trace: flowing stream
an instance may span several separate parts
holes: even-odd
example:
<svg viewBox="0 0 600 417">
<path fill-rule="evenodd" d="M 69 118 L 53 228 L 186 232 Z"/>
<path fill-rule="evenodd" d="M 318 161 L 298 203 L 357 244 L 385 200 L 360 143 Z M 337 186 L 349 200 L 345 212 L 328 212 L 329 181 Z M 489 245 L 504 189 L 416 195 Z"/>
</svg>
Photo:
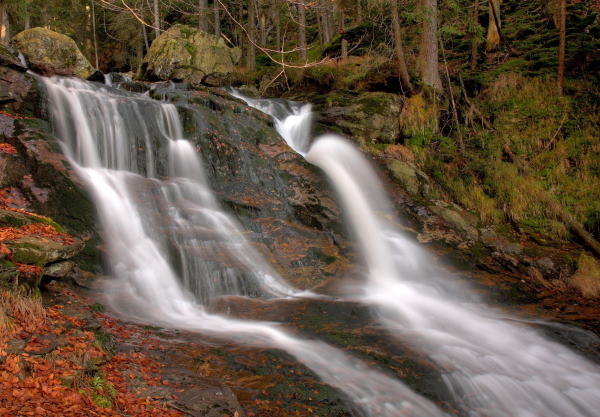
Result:
<svg viewBox="0 0 600 417">
<path fill-rule="evenodd" d="M 139 321 L 187 330 L 205 332 L 260 346 L 277 348 L 290 353 L 327 383 L 343 392 L 354 405 L 360 415 L 383 417 L 407 416 L 434 417 L 445 415 L 436 406 L 399 381 L 369 367 L 338 349 L 319 341 L 300 339 L 273 323 L 231 319 L 206 312 L 203 305 L 222 294 L 270 298 L 307 296 L 285 283 L 247 242 L 239 225 L 221 209 L 206 181 L 198 150 L 184 137 L 176 106 L 154 100 L 145 95 L 130 93 L 105 85 L 64 78 L 42 78 L 48 92 L 48 105 L 53 127 L 66 156 L 87 184 L 96 202 L 111 271 L 115 278 L 106 290 L 116 310 Z M 297 127 L 285 125 L 298 135 L 305 133 L 307 115 L 297 118 Z"/>
<path fill-rule="evenodd" d="M 600 368 L 563 346 L 548 340 L 536 331 L 484 306 L 481 302 L 452 296 L 461 292 L 461 288 L 454 288 L 450 277 L 432 267 L 428 255 L 394 226 L 397 222 L 375 173 L 360 152 L 342 138 L 334 135 L 324 135 L 309 143 L 312 119 L 310 106 L 274 100 L 248 98 L 233 90 L 234 95 L 273 117 L 278 131 L 289 146 L 325 172 L 334 186 L 356 236 L 369 272 L 362 297 L 363 302 L 373 306 L 389 333 L 395 337 L 413 343 L 414 348 L 426 352 L 444 372 L 444 380 L 456 401 L 469 416 L 518 417 L 590 417 L 600 415 Z"/>
</svg>

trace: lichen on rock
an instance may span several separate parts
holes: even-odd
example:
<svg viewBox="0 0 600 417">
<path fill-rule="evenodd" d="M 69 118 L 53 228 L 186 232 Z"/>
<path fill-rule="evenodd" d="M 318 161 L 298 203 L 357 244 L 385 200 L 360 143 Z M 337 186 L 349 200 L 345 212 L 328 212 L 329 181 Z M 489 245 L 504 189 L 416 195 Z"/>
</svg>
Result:
<svg viewBox="0 0 600 417">
<path fill-rule="evenodd" d="M 144 60 L 138 78 L 150 80 L 165 80 L 184 81 L 189 83 L 193 86 L 198 86 L 204 83 L 206 78 L 225 80 L 224 76 L 230 74 L 241 57 L 241 50 L 236 47 L 231 48 L 226 45 L 223 39 L 187 26 L 178 24 L 173 26 L 154 40 Z"/>
<path fill-rule="evenodd" d="M 72 38 L 45 28 L 38 27 L 30 29 L 24 30 L 12 38 L 12 43 L 26 58 L 31 68 L 45 75 L 55 75 L 74 76 L 85 79 L 89 78 L 95 71 L 93 67 L 81 52 Z"/>
</svg>

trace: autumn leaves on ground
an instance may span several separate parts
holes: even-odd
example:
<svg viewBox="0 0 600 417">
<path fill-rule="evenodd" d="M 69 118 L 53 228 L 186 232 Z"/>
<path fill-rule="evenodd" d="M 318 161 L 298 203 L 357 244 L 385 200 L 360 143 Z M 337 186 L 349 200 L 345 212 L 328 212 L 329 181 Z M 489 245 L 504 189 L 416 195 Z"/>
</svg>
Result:
<svg viewBox="0 0 600 417">
<path fill-rule="evenodd" d="M 86 319 L 96 318 L 105 322 L 106 327 L 110 328 L 109 318 L 93 310 L 95 305 L 56 285 L 47 289 L 49 293 L 65 297 L 65 305 L 44 302 L 38 290 L 33 290 L 24 283 L 40 281 L 44 269 L 43 265 L 30 265 L 14 261 L 10 243 L 26 236 L 68 244 L 75 240 L 46 222 L 41 222 L 0 228 L 0 248 L 1 274 L 10 274 L 10 279 L 2 282 L 0 289 L 0 416 L 117 416 L 125 415 L 148 416 L 177 416 L 181 413 L 166 408 L 151 398 L 138 395 L 130 388 L 130 379 L 141 375 L 149 386 L 162 384 L 155 372 L 159 366 L 138 353 L 112 355 L 102 346 L 102 334 L 86 328 Z M 0 209 L 44 220 L 48 219 L 11 206 L 11 201 L 3 193 Z M 15 148 L 8 144 L 0 144 L 0 152 L 15 153 Z"/>
</svg>

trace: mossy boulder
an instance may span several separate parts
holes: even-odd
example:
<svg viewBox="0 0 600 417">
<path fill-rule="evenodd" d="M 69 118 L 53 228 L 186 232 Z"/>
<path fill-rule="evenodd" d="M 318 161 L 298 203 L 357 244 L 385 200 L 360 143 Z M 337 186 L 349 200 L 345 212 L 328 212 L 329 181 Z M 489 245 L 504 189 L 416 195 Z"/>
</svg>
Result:
<svg viewBox="0 0 600 417">
<path fill-rule="evenodd" d="M 367 92 L 357 96 L 331 95 L 325 101 L 325 107 L 322 111 L 321 123 L 338 129 L 362 143 L 386 143 L 390 144 L 397 143 L 400 136 L 400 128 L 399 119 L 402 106 L 401 97 L 396 94 L 381 92 Z"/>
<path fill-rule="evenodd" d="M 44 265 L 58 261 L 72 258 L 80 252 L 84 247 L 84 243 L 80 240 L 76 240 L 72 243 L 65 243 L 35 236 L 26 236 L 9 243 L 13 254 L 12 256 L 14 261 L 19 263 L 35 265 Z"/>
<path fill-rule="evenodd" d="M 32 69 L 46 75 L 54 75 L 75 76 L 81 78 L 86 79 L 94 74 L 95 70 L 79 49 L 74 40 L 67 36 L 45 28 L 38 27 L 23 31 L 12 38 L 12 43 L 26 58 L 29 64 Z"/>
<path fill-rule="evenodd" d="M 241 57 L 241 51 L 238 47 L 231 48 L 226 45 L 223 39 L 184 25 L 174 25 L 154 40 L 146 56 L 143 61 L 139 77 L 148 80 L 169 80 L 189 82 L 193 87 L 205 83 L 207 79 L 225 81 L 225 76 L 231 73 Z"/>
<path fill-rule="evenodd" d="M 396 159 L 389 159 L 386 165 L 392 175 L 393 178 L 396 179 L 411 196 L 415 197 L 428 194 L 429 189 L 429 180 L 426 174 L 419 170 L 414 163 L 403 161 Z"/>
</svg>

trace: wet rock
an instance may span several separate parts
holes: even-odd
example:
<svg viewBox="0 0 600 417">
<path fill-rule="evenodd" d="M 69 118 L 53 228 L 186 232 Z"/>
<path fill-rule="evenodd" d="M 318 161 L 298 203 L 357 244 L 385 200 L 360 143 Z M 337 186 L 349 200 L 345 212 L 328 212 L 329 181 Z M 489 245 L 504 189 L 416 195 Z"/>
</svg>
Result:
<svg viewBox="0 0 600 417">
<path fill-rule="evenodd" d="M 32 86 L 31 77 L 20 70 L 16 70 L 10 67 L 0 65 L 0 103 L 16 102 L 17 101 L 24 100 L 27 96 Z M 5 118 L 8 116 L 2 116 Z"/>
<path fill-rule="evenodd" d="M 21 159 L 18 155 L 14 155 L 6 153 L 0 152 L 0 188 L 4 188 L 12 185 L 16 183 L 26 174 L 26 170 L 24 166 Z"/>
<path fill-rule="evenodd" d="M 0 45 L 0 66 L 6 67 L 21 72 L 26 72 L 27 68 L 22 64 L 18 57 L 16 53 L 6 46 L 4 45 Z"/>
<path fill-rule="evenodd" d="M 211 85 L 223 85 L 227 83 L 224 77 L 232 72 L 235 64 L 241 59 L 241 51 L 238 47 L 231 48 L 226 45 L 223 39 L 184 25 L 174 25 L 154 40 L 142 64 L 142 75 L 144 79 L 153 80 L 165 80 L 184 81 L 198 87 L 205 80 Z"/>
<path fill-rule="evenodd" d="M 278 273 L 300 288 L 311 288 L 348 267 L 349 244 L 340 223 L 340 213 L 329 187 L 322 175 L 299 155 L 291 150 L 273 128 L 269 117 L 249 107 L 219 90 L 210 88 L 189 92 L 179 90 L 168 93 L 168 98 L 182 104 L 179 108 L 185 127 L 185 135 L 202 154 L 208 182 L 228 211 L 238 219 L 248 238 Z"/>
<path fill-rule="evenodd" d="M 95 70 L 78 48 L 74 40 L 67 36 L 45 28 L 38 27 L 23 31 L 12 38 L 12 43 L 26 58 L 31 68 L 45 75 L 55 75 L 74 76 L 86 79 L 94 74 Z"/>
<path fill-rule="evenodd" d="M 69 259 L 75 256 L 83 249 L 84 245 L 83 241 L 77 240 L 73 243 L 65 243 L 38 237 L 34 236 L 25 236 L 11 242 L 11 246 L 13 253 L 13 258 L 15 262 L 34 265 L 44 265 L 61 260 Z"/>
<path fill-rule="evenodd" d="M 61 152 L 59 145 L 54 137 L 42 127 L 31 128 L 19 122 L 19 134 L 11 139 L 11 143 L 17 148 L 22 156 L 22 162 L 28 174 L 12 185 L 21 190 L 27 198 L 31 206 L 31 211 L 50 217 L 63 226 L 69 233 L 79 236 L 92 234 L 95 226 L 95 210 L 82 182 Z"/>
<path fill-rule="evenodd" d="M 208 379 L 203 379 L 202 381 L 198 378 L 193 385 L 188 387 L 185 391 L 177 395 L 177 399 L 173 402 L 177 405 L 177 408 L 192 416 L 201 417 L 221 417 L 224 415 L 237 415 L 241 417 L 245 415 L 234 393 L 229 388 Z"/>
</svg>

